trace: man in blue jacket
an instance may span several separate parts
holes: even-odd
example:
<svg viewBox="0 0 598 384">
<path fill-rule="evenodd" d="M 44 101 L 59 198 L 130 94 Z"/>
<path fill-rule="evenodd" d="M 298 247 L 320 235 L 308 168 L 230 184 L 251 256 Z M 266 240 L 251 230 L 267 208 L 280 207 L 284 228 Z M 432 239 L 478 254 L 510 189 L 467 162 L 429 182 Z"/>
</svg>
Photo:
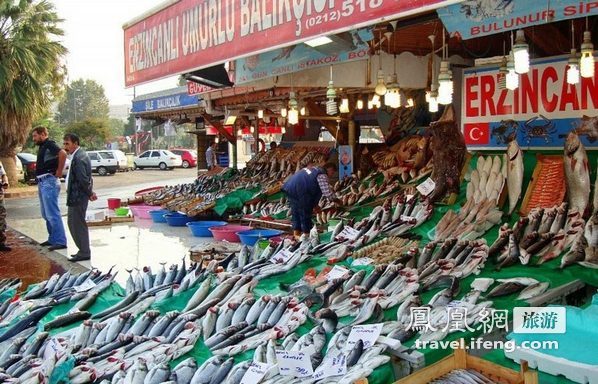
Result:
<svg viewBox="0 0 598 384">
<path fill-rule="evenodd" d="M 337 169 L 335 163 L 327 163 L 323 167 L 315 166 L 309 166 L 302 169 L 289 178 L 284 184 L 282 190 L 286 194 L 291 207 L 292 221 L 292 227 L 296 238 L 300 237 L 302 233 L 308 235 L 313 226 L 312 219 L 313 210 L 316 207 L 322 196 L 333 201 L 339 201 L 335 197 L 329 182 L 329 177 L 333 176 Z"/>
</svg>

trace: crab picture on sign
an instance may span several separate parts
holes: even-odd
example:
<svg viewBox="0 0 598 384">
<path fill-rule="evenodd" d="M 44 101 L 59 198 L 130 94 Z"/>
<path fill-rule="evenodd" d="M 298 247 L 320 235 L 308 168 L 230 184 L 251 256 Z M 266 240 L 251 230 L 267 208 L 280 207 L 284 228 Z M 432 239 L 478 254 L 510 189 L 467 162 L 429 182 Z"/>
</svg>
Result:
<svg viewBox="0 0 598 384">
<path fill-rule="evenodd" d="M 505 148 L 510 140 L 515 138 L 522 148 L 561 149 L 569 132 L 574 131 L 579 135 L 584 145 L 590 149 L 598 147 L 598 81 L 596 77 L 582 78 L 579 84 L 571 85 L 566 82 L 567 57 L 555 57 L 532 61 L 530 72 L 520 75 L 520 86 L 513 91 L 499 88 L 499 72 L 496 66 L 468 69 L 464 71 L 462 99 L 462 130 L 467 146 L 474 149 L 490 149 Z"/>
</svg>

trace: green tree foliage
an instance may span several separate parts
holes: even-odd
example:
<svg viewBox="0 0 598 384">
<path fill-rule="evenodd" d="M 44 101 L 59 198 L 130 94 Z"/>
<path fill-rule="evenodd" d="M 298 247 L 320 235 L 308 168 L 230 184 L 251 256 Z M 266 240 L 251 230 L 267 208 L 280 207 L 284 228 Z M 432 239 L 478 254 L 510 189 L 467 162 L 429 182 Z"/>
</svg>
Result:
<svg viewBox="0 0 598 384">
<path fill-rule="evenodd" d="M 9 178 L 9 183 L 16 184 L 16 171 L 14 157 L 17 148 L 23 145 L 29 135 L 33 121 L 43 116 L 48 110 L 53 99 L 62 93 L 65 70 L 60 61 L 67 51 L 60 42 L 63 32 L 60 26 L 62 21 L 56 13 L 53 4 L 47 1 L 21 0 L 19 1 L 0 1 L 0 156 Z"/>
<path fill-rule="evenodd" d="M 125 123 L 123 120 L 116 118 L 110 118 L 109 120 L 110 132 L 110 138 L 118 137 L 119 136 L 123 136 L 123 134 L 125 127 Z"/>
<path fill-rule="evenodd" d="M 109 123 L 103 119 L 85 119 L 85 120 L 74 122 L 67 126 L 67 131 L 78 135 L 82 146 L 88 149 L 97 149 L 104 148 L 106 141 L 110 138 L 111 134 Z"/>
<path fill-rule="evenodd" d="M 55 119 L 59 123 L 66 125 L 88 119 L 109 121 L 109 102 L 105 95 L 104 88 L 94 80 L 86 79 L 78 79 L 69 84 L 64 95 L 59 104 Z"/>
</svg>

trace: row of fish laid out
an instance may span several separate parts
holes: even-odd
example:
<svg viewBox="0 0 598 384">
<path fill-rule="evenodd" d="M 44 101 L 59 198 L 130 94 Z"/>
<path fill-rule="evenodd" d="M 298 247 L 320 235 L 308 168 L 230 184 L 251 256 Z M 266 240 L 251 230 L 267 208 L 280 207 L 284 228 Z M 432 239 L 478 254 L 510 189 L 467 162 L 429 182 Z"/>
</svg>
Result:
<svg viewBox="0 0 598 384">
<path fill-rule="evenodd" d="M 364 265 L 392 263 L 396 260 L 404 257 L 409 251 L 416 252 L 420 241 L 395 236 L 390 237 L 385 237 L 378 241 L 360 248 L 359 250 L 353 251 L 351 255 L 353 259 L 352 265 Z"/>
<path fill-rule="evenodd" d="M 328 259 L 328 263 L 335 263 L 346 259 L 352 251 L 368 245 L 381 235 L 392 236 L 401 235 L 423 223 L 431 217 L 434 205 L 429 204 L 426 200 L 419 202 L 417 198 L 412 196 L 407 199 L 400 195 L 392 199 L 387 199 L 383 205 L 375 207 L 369 215 L 356 223 L 350 221 L 346 224 L 342 221 L 335 226 L 332 232 L 333 241 L 315 246 L 310 252 L 317 254 L 321 254 Z M 394 208 L 392 201 L 395 201 Z"/>
<path fill-rule="evenodd" d="M 285 198 L 283 197 L 280 201 L 276 202 L 261 201 L 254 203 L 244 205 L 242 210 L 243 214 L 248 215 L 254 216 L 269 217 L 273 215 L 277 215 L 289 210 L 289 207 L 287 203 Z"/>
<path fill-rule="evenodd" d="M 0 279 L 0 295 L 2 295 L 6 293 L 7 292 L 11 292 L 15 291 L 20 288 L 22 283 L 20 279 L 18 278 L 2 278 L 4 279 Z"/>
<path fill-rule="evenodd" d="M 474 204 L 479 204 L 486 199 L 497 203 L 503 189 L 507 175 L 507 166 L 508 162 L 502 156 L 496 155 L 483 156 L 479 155 L 477 159 L 476 167 L 472 171 L 469 177 L 469 182 L 466 191 L 466 196 L 467 200 L 473 200 Z"/>
<path fill-rule="evenodd" d="M 534 257 L 537 264 L 542 264 L 558 257 L 563 254 L 560 265 L 564 268 L 575 263 L 588 267 L 598 266 L 598 255 L 595 251 L 598 244 L 598 231 L 593 230 L 598 224 L 598 217 L 595 213 L 587 223 L 583 220 L 579 211 L 575 209 L 568 209 L 568 204 L 565 202 L 558 206 L 545 209 L 533 209 L 527 217 L 520 218 L 511 228 L 506 224 L 499 229 L 499 236 L 491 246 L 489 252 L 491 257 L 497 256 L 498 269 L 517 264 L 528 265 Z"/>
<path fill-rule="evenodd" d="M 434 240 L 443 240 L 450 237 L 456 237 L 460 240 L 470 240 L 479 238 L 495 225 L 501 223 L 503 213 L 497 208 L 496 201 L 485 198 L 477 203 L 472 199 L 468 199 L 458 212 L 452 210 L 448 210 L 435 227 Z"/>
</svg>

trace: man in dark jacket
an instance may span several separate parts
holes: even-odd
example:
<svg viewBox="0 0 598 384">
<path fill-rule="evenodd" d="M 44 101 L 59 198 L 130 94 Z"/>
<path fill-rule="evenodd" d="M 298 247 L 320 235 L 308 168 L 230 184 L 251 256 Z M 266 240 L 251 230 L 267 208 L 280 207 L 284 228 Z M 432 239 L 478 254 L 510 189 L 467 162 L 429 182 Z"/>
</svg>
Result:
<svg viewBox="0 0 598 384">
<path fill-rule="evenodd" d="M 322 196 L 331 200 L 337 201 L 330 186 L 329 177 L 332 177 L 336 171 L 336 165 L 333 163 L 328 163 L 322 167 L 316 166 L 309 166 L 302 169 L 289 178 L 284 184 L 282 190 L 287 196 L 291 208 L 292 220 L 292 227 L 296 238 L 300 237 L 302 233 L 308 235 L 313 226 L 312 219 L 313 210 L 317 205 Z"/>
<path fill-rule="evenodd" d="M 89 260 L 91 255 L 88 227 L 86 221 L 86 212 L 89 201 L 93 201 L 97 200 L 97 196 L 93 191 L 93 181 L 91 175 L 91 163 L 87 154 L 79 145 L 79 137 L 74 134 L 66 134 L 64 137 L 64 148 L 72 157 L 70 167 L 67 176 L 67 204 L 68 210 L 67 217 L 68 227 L 75 243 L 78 248 L 78 252 L 68 258 L 71 261 Z"/>
</svg>

